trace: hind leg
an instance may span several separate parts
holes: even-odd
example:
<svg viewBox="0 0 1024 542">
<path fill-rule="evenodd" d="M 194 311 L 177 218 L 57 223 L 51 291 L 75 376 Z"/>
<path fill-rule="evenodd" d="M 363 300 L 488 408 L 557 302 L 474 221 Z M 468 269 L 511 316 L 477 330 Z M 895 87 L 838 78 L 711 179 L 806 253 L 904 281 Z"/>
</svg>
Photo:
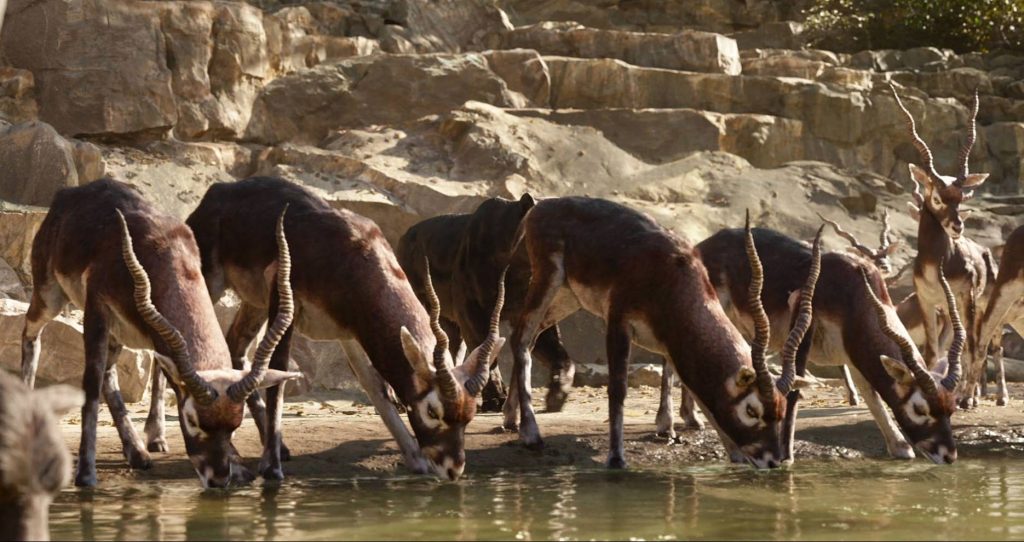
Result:
<svg viewBox="0 0 1024 542">
<path fill-rule="evenodd" d="M 847 398 L 849 406 L 856 406 L 860 403 L 861 399 L 858 393 L 856 386 L 853 381 L 848 368 L 846 365 L 842 365 L 841 368 L 844 382 L 847 392 Z"/>
<path fill-rule="evenodd" d="M 67 304 L 68 300 L 56 282 L 52 280 L 46 283 L 37 284 L 32 296 L 31 302 L 27 311 L 22 336 L 22 380 L 29 388 L 33 389 L 41 351 L 40 336 L 45 326 L 56 317 Z"/>
<path fill-rule="evenodd" d="M 659 437 L 666 437 L 671 441 L 675 441 L 677 437 L 674 427 L 673 411 L 672 390 L 674 382 L 673 371 L 669 362 L 663 357 L 663 369 L 661 382 L 659 406 L 656 416 L 656 435 Z"/>
<path fill-rule="evenodd" d="M 575 366 L 564 347 L 560 338 L 560 331 L 556 323 L 539 334 L 532 352 L 550 367 L 551 373 L 546 400 L 546 412 L 560 412 L 563 408 L 572 387 L 575 371 Z"/>
<path fill-rule="evenodd" d="M 1008 392 L 1006 383 L 1004 362 L 1003 357 L 1004 351 L 1002 345 L 1002 334 L 1000 333 L 993 339 L 990 351 L 992 355 L 996 370 L 997 397 L 996 402 L 997 406 L 1005 406 L 1008 402 Z"/>
<path fill-rule="evenodd" d="M 124 455 L 130 466 L 137 469 L 149 469 L 152 465 L 151 459 L 134 427 L 129 416 L 119 388 L 117 369 L 117 359 L 123 347 L 112 339 L 108 339 L 108 346 L 103 385 L 103 393 L 121 440 Z"/>
</svg>

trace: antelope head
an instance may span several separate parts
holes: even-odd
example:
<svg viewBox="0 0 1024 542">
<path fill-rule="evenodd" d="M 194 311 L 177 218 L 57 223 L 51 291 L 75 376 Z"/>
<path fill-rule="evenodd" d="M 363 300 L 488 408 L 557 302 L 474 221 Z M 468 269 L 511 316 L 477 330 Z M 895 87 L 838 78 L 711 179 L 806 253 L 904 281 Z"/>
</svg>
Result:
<svg viewBox="0 0 1024 542">
<path fill-rule="evenodd" d="M 504 301 L 506 268 L 500 275 L 498 293 L 485 340 L 466 357 L 463 348 L 454 360 L 449 351 L 449 338 L 440 325 L 440 302 L 433 287 L 428 261 L 426 261 L 425 286 L 429 303 L 430 326 L 435 340 L 431 357 L 406 327 L 401 327 L 401 339 L 404 352 L 415 371 L 420 384 L 420 392 L 408 410 L 409 419 L 424 457 L 438 477 L 455 481 L 461 476 L 465 465 L 465 428 L 476 414 L 476 398 L 488 380 L 490 367 L 505 342 L 499 334 L 500 317 Z"/>
<path fill-rule="evenodd" d="M 890 257 L 898 249 L 900 241 L 892 239 L 888 210 L 883 210 L 883 227 L 879 235 L 879 245 L 877 249 L 872 249 L 860 243 L 855 236 L 845 230 L 836 222 L 826 219 L 819 213 L 818 215 L 823 221 L 832 226 L 836 233 L 851 244 L 850 251 L 861 254 L 871 260 L 881 272 L 884 278 L 891 276 L 893 270 Z"/>
<path fill-rule="evenodd" d="M 973 189 L 983 183 L 989 175 L 984 173 L 969 173 L 969 156 L 976 138 L 976 120 L 979 106 L 977 90 L 972 101 L 971 114 L 967 141 L 961 150 L 958 158 L 959 170 L 956 176 L 943 176 L 937 172 L 930 149 L 916 131 L 915 121 L 900 99 L 894 86 L 890 83 L 893 94 L 899 107 L 906 116 L 909 130 L 915 147 L 920 155 L 921 165 L 909 164 L 910 175 L 915 185 L 914 195 L 916 206 L 912 207 L 911 213 L 927 212 L 939 223 L 952 240 L 959 239 L 963 231 L 967 212 L 960 210 L 960 204 L 973 196 Z M 924 193 L 920 193 L 920 187 L 924 187 Z"/>
<path fill-rule="evenodd" d="M 173 385 L 178 399 L 179 419 L 188 455 L 204 487 L 227 487 L 233 480 L 251 479 L 249 473 L 237 463 L 237 454 L 231 442 L 232 436 L 243 420 L 245 399 L 257 389 L 271 387 L 302 375 L 268 368 L 271 355 L 293 318 L 294 306 L 290 280 L 291 263 L 288 245 L 284 233 L 284 211 L 277 224 L 277 240 L 279 252 L 277 264 L 278 313 L 260 343 L 250 369 L 246 371 L 225 368 L 196 370 L 195 365 L 230 367 L 230 360 L 193 360 L 193 355 L 204 356 L 203 348 L 190 348 L 181 332 L 156 308 L 152 301 L 150 279 L 134 252 L 130 231 L 123 215 L 118 210 L 122 231 L 122 255 L 133 281 L 135 306 L 143 321 L 158 335 L 170 356 L 155 352 L 155 357 Z M 218 329 L 198 330 L 199 334 L 223 341 L 222 332 Z M 197 337 L 196 344 L 201 344 L 205 337 Z M 204 290 L 201 298 L 209 300 Z"/>
<path fill-rule="evenodd" d="M 898 405 L 893 406 L 893 414 L 903 432 L 917 449 L 935 463 L 953 463 L 957 456 L 950 418 L 955 409 L 956 401 L 955 392 L 961 376 L 960 360 L 966 336 L 952 291 L 941 267 L 938 274 L 946 297 L 954 331 L 954 338 L 946 357 L 938 362 L 932 371 L 926 370 L 924 361 L 901 324 L 893 325 L 893 321 L 899 321 L 891 307 L 887 307 L 875 294 L 866 269 L 861 270 L 870 299 L 878 318 L 882 331 L 900 347 L 902 360 L 883 355 L 879 356 L 884 368 L 893 379 Z"/>
<path fill-rule="evenodd" d="M 792 391 L 806 386 L 809 382 L 796 374 L 796 358 L 799 347 L 812 322 L 812 301 L 821 266 L 821 237 L 824 226 L 818 230 L 813 247 L 811 267 L 804 288 L 793 293 L 791 299 L 797 304 L 797 316 L 782 350 L 782 372 L 777 380 L 773 380 L 766 363 L 766 351 L 770 341 L 770 322 L 761 299 L 764 280 L 764 271 L 754 243 L 748 210 L 746 220 L 746 233 L 745 246 L 751 269 L 751 280 L 748 291 L 749 311 L 755 324 L 755 335 L 751 347 L 751 366 L 742 366 L 732 381 L 726 383 L 730 399 L 731 411 L 728 416 L 715 416 L 719 424 L 733 439 L 748 461 L 758 468 L 771 468 L 781 465 L 782 453 L 778 429 L 785 413 L 786 396 Z M 763 442 L 775 442 L 773 449 L 765 449 Z"/>
</svg>

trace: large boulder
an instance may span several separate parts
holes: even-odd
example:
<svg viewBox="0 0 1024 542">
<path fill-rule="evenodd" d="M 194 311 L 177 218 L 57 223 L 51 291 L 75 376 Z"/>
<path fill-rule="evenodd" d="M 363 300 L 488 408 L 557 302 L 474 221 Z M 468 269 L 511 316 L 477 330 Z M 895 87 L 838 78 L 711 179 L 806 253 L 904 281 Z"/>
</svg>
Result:
<svg viewBox="0 0 1024 542">
<path fill-rule="evenodd" d="M 4 203 L 0 207 L 0 257 L 12 267 L 18 274 L 23 284 L 31 285 L 31 249 L 34 238 L 46 215 L 46 209 L 11 205 Z"/>
<path fill-rule="evenodd" d="M 166 64 L 167 52 L 161 35 L 159 10 L 148 4 L 121 0 L 85 0 L 70 2 L 59 0 L 11 0 L 2 37 L 4 55 L 13 67 L 28 69 L 34 74 L 40 118 L 51 124 L 64 135 L 90 135 L 164 133 L 175 123 L 177 116 L 169 71 Z"/>
<path fill-rule="evenodd" d="M 98 149 L 92 144 L 66 140 L 50 125 L 38 120 L 0 129 L 0 163 L 4 163 L 4 171 L 0 177 L 0 199 L 19 204 L 44 206 L 50 204 L 56 192 L 62 188 L 77 185 L 94 180 L 104 173 L 104 165 Z"/>
<path fill-rule="evenodd" d="M 45 383 L 62 383 L 80 387 L 84 373 L 85 357 L 80 313 L 73 315 L 59 315 L 45 327 L 41 335 L 42 344 L 37 379 Z M 21 367 L 21 335 L 28 303 L 10 299 L 0 299 L 0 368 L 20 373 Z M 144 398 L 153 361 L 152 356 L 148 351 L 138 351 L 125 348 L 116 361 L 121 392 L 126 402 L 138 402 Z"/>
<path fill-rule="evenodd" d="M 20 123 L 36 119 L 38 115 L 38 108 L 34 96 L 34 77 L 31 71 L 3 66 L 0 66 L 0 119 L 12 123 Z"/>
<path fill-rule="evenodd" d="M 395 55 L 375 55 L 344 60 L 334 64 L 322 65 L 277 79 L 264 87 L 256 101 L 247 133 L 247 139 L 269 144 L 287 141 L 317 144 L 333 129 L 362 127 L 378 124 L 400 125 L 426 115 L 446 112 L 472 99 L 506 107 L 519 107 L 530 105 L 526 97 L 510 89 L 506 81 L 490 68 L 487 56 L 476 53 L 465 54 Z M 540 57 L 522 55 L 522 70 L 531 70 L 530 63 Z"/>
<path fill-rule="evenodd" d="M 584 58 L 615 58 L 636 66 L 715 73 L 738 74 L 742 71 L 736 41 L 720 34 L 690 30 L 685 30 L 669 34 L 630 32 L 589 28 L 573 23 L 544 22 L 534 25 L 497 32 L 489 36 L 485 42 L 488 47 L 495 49 L 522 48 L 535 50 L 545 55 L 568 56 Z"/>
</svg>

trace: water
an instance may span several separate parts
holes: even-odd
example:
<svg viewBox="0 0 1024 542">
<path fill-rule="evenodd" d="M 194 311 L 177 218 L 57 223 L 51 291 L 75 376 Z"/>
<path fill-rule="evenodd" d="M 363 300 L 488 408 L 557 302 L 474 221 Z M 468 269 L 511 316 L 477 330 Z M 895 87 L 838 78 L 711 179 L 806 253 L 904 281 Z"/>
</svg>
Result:
<svg viewBox="0 0 1024 542">
<path fill-rule="evenodd" d="M 98 490 L 65 490 L 50 509 L 53 539 L 372 539 L 667 539 L 671 538 L 878 539 L 999 539 L 1024 537 L 1024 462 L 1002 459 L 961 461 L 953 467 L 891 461 L 804 462 L 791 469 L 764 473 L 727 465 L 666 470 L 633 470 L 622 472 L 568 468 L 535 472 L 476 472 L 454 485 L 416 476 L 335 480 L 290 479 L 277 488 L 255 486 L 234 491 L 202 491 L 192 479 L 158 483 L 106 480 Z"/>
</svg>

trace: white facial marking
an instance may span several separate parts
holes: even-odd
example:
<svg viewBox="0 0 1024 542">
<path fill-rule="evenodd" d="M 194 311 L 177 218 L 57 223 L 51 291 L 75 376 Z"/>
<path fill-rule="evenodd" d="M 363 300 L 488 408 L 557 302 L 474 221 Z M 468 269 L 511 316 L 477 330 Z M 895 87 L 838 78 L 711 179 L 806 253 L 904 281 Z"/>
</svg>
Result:
<svg viewBox="0 0 1024 542">
<path fill-rule="evenodd" d="M 756 393 L 750 393 L 747 397 L 737 404 L 736 409 L 736 414 L 741 423 L 749 427 L 762 427 L 766 425 L 762 418 L 764 410 L 763 404 Z"/>
<path fill-rule="evenodd" d="M 443 420 L 443 405 L 437 394 L 436 390 L 429 393 L 425 398 L 416 403 L 416 408 L 424 425 L 429 429 L 434 430 L 445 428 L 446 424 Z"/>
<path fill-rule="evenodd" d="M 904 411 L 910 420 L 917 425 L 925 425 L 935 421 L 930 412 L 930 408 L 920 389 L 914 392 L 904 405 Z"/>
<path fill-rule="evenodd" d="M 200 428 L 194 398 L 188 397 L 183 402 L 181 408 L 181 413 L 184 427 L 189 436 L 196 438 L 205 438 L 205 432 Z"/>
</svg>

